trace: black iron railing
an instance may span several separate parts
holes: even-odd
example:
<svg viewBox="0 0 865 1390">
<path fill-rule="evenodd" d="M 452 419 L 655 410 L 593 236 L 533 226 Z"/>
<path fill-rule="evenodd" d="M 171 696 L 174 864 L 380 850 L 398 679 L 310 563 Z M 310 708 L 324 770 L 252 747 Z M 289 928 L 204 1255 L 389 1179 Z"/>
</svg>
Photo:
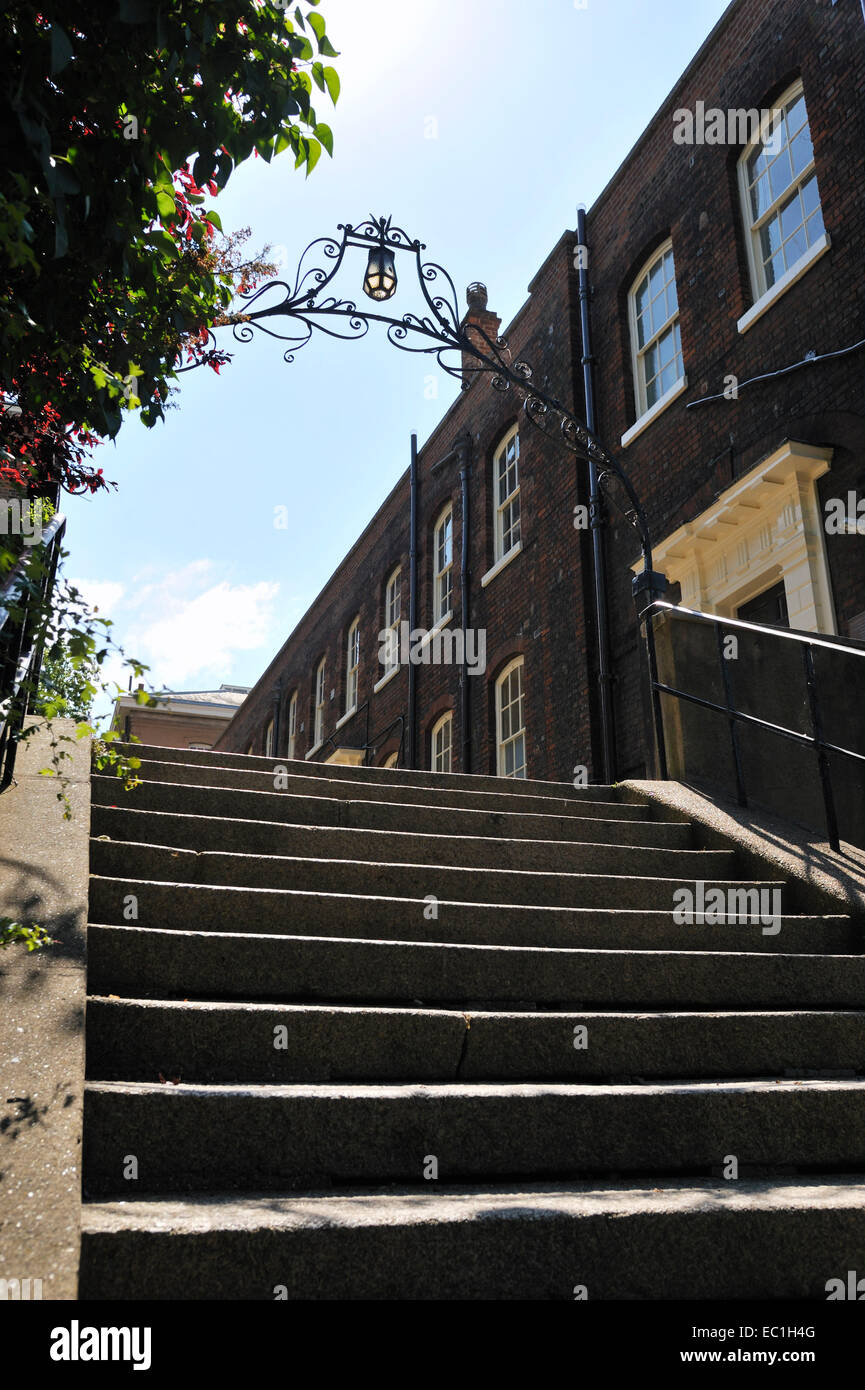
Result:
<svg viewBox="0 0 865 1390">
<path fill-rule="evenodd" d="M 865 754 L 824 737 L 825 690 L 820 688 L 815 661 L 815 652 L 827 660 L 838 656 L 858 658 L 855 685 L 865 693 L 865 651 L 834 639 L 712 615 L 657 600 L 642 613 L 648 649 L 653 712 L 660 776 L 667 778 L 667 745 L 661 699 L 662 695 L 725 716 L 738 803 L 747 807 L 749 794 L 739 732 L 745 728 L 795 743 L 813 753 L 818 774 L 828 840 L 833 849 L 839 849 L 839 831 L 831 757 L 843 758 L 860 769 L 865 789 Z M 733 672 L 736 665 L 725 650 L 728 637 L 741 638 L 750 633 L 774 643 L 784 644 L 784 658 L 792 657 L 797 647 L 801 652 L 801 673 L 810 733 L 748 712 L 737 705 Z M 669 615 L 673 633 L 678 619 L 714 626 L 723 702 L 664 682 L 658 678 L 654 620 Z M 777 668 L 786 677 L 791 668 L 785 658 Z M 849 679 L 849 673 L 836 670 L 834 682 Z M 763 691 L 768 697 L 777 692 Z"/>
<path fill-rule="evenodd" d="M 24 549 L 19 559 L 0 585 L 0 793 L 12 783 L 19 736 L 28 712 L 40 674 L 44 636 L 44 616 L 54 585 L 67 519 L 56 514 L 43 531 L 39 542 Z"/>
<path fill-rule="evenodd" d="M 394 729 L 400 727 L 400 738 L 397 753 L 397 765 L 401 766 L 404 750 L 406 716 L 402 714 L 398 715 L 387 725 L 377 731 L 370 737 L 370 701 L 368 699 L 352 713 L 355 719 L 365 712 L 365 742 L 355 751 L 364 751 L 364 766 L 369 765 L 370 754 L 377 748 L 382 740 Z M 338 729 L 319 744 L 315 751 L 319 753 L 330 745 L 334 750 L 341 745 L 340 734 Z"/>
</svg>

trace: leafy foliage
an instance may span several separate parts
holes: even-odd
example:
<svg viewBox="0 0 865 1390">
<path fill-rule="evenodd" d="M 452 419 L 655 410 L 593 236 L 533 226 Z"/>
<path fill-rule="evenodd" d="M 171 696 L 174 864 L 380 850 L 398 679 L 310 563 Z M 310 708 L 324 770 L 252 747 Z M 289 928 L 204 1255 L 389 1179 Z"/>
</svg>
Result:
<svg viewBox="0 0 865 1390">
<path fill-rule="evenodd" d="M 207 348 L 205 330 L 230 305 L 238 280 L 215 246 L 221 219 L 209 205 L 238 165 L 254 153 L 268 159 L 288 148 L 309 174 L 324 150 L 332 151 L 332 133 L 312 108 L 313 87 L 337 100 L 338 73 L 323 60 L 335 55 L 315 0 L 293 8 L 267 0 L 68 0 L 11 0 L 0 12 L 0 421 L 6 466 L 16 468 L 24 485 L 51 480 L 76 489 L 105 487 L 101 472 L 87 467 L 83 456 L 98 436 L 116 436 L 128 409 L 138 409 L 147 426 L 162 418 L 181 348 L 218 369 L 227 356 Z"/>
<path fill-rule="evenodd" d="M 45 929 L 36 924 L 28 925 L 16 922 L 12 918 L 0 917 L 0 949 L 16 943 L 26 944 L 27 951 L 31 952 L 56 943 L 50 936 Z"/>
</svg>

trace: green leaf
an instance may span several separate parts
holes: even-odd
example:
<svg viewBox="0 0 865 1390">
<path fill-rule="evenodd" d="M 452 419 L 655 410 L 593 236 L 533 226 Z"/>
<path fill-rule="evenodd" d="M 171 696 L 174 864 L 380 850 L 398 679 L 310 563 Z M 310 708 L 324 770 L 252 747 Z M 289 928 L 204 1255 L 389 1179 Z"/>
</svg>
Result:
<svg viewBox="0 0 865 1390">
<path fill-rule="evenodd" d="M 312 77 L 316 84 L 323 93 L 326 89 L 326 85 L 323 65 L 318 60 L 312 64 L 311 73 Z"/>
<path fill-rule="evenodd" d="M 306 19 L 312 29 L 320 46 L 322 41 L 325 37 L 326 24 L 324 18 L 319 14 L 310 13 Z"/>
<path fill-rule="evenodd" d="M 209 210 L 203 214 L 204 219 L 214 225 L 218 231 L 222 232 L 223 229 L 221 219 L 218 213 L 213 210 Z"/>
<path fill-rule="evenodd" d="M 323 123 L 319 123 L 315 125 L 313 133 L 325 148 L 329 156 L 333 156 L 333 135 L 329 126 Z"/>
<path fill-rule="evenodd" d="M 328 91 L 333 103 L 336 104 L 341 89 L 339 75 L 333 67 L 328 66 L 323 68 L 323 74 Z"/>
<path fill-rule="evenodd" d="M 322 146 L 316 138 L 310 138 L 307 142 L 307 157 L 306 161 L 307 167 L 307 177 L 312 171 L 320 158 Z"/>
<path fill-rule="evenodd" d="M 335 57 L 339 56 L 338 51 L 334 48 L 329 39 L 325 36 L 319 43 L 319 51 L 322 55 L 330 57 Z"/>
</svg>

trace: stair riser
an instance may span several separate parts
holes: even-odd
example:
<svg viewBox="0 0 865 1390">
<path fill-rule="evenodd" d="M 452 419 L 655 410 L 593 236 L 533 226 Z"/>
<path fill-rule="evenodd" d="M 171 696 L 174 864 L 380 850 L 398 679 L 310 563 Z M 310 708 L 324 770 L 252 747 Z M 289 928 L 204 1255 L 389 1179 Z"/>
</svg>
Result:
<svg viewBox="0 0 865 1390">
<path fill-rule="evenodd" d="M 422 770 L 388 769 L 377 767 L 349 768 L 343 765 L 238 754 L 228 754 L 197 750 L 162 748 L 149 745 L 117 745 L 142 762 L 141 776 L 148 776 L 154 764 L 173 764 L 172 780 L 182 780 L 185 775 L 184 768 L 214 768 L 237 772 L 272 774 L 275 766 L 286 767 L 290 774 L 316 778 L 323 783 L 334 781 L 371 785 L 386 789 L 392 785 L 408 784 L 421 787 L 446 788 L 472 792 L 502 792 L 503 779 L 493 775 L 455 773 L 445 774 Z M 520 792 L 543 796 L 570 796 L 572 791 L 582 799 L 612 801 L 617 798 L 617 790 L 613 786 L 593 785 L 575 790 L 570 782 L 560 783 L 526 779 L 519 782 Z"/>
<path fill-rule="evenodd" d="M 569 847 L 574 866 L 570 872 L 558 859 L 558 846 L 549 847 L 537 872 L 506 868 L 446 867 L 441 859 L 447 848 L 435 847 L 436 862 L 380 863 L 322 857 L 311 859 L 204 852 L 94 840 L 91 845 L 91 872 L 108 877 L 129 876 L 139 880 L 317 892 L 334 892 L 407 898 L 434 896 L 452 901 L 509 903 L 530 906 L 606 906 L 674 908 L 673 892 L 682 884 L 698 880 L 732 884 L 736 856 L 726 851 L 683 851 L 627 849 L 609 846 Z"/>
<path fill-rule="evenodd" d="M 87 1075 L 96 1080 L 156 1081 L 158 1073 L 190 1083 L 286 1083 L 316 1081 L 586 1081 L 638 1076 L 664 1078 L 782 1075 L 787 1071 L 852 1069 L 865 1074 L 865 1016 L 838 1013 L 710 1016 L 571 1013 L 563 1015 L 512 1014 L 504 1016 L 454 1012 L 359 1010 L 140 1004 L 91 999 L 87 1007 Z"/>
<path fill-rule="evenodd" d="M 341 798 L 335 786 L 310 779 L 296 779 L 285 789 L 275 790 L 272 778 L 263 780 L 253 789 L 208 784 L 204 768 L 200 785 L 146 780 L 127 794 L 116 778 L 97 776 L 92 777 L 93 804 L 218 816 L 247 818 L 305 824 L 347 824 L 340 816 L 340 808 L 363 802 L 379 809 L 391 807 L 390 828 L 423 829 L 418 813 L 425 811 L 451 811 L 465 815 L 473 809 L 490 817 L 534 815 L 566 820 L 570 818 L 652 820 L 646 807 L 579 799 L 576 792 L 573 800 L 522 797 L 516 794 L 482 794 L 418 788 L 388 789 L 386 803 L 379 788 L 352 784 Z M 305 805 L 306 816 L 299 812 Z"/>
<path fill-rule="evenodd" d="M 441 1181 L 473 1181 L 529 1175 L 541 1179 L 611 1171 L 641 1174 L 678 1171 L 708 1175 L 733 1154 L 740 1163 L 784 1170 L 790 1165 L 860 1170 L 865 1162 L 865 1112 L 860 1091 L 831 1086 L 756 1090 L 716 1088 L 659 1092 L 651 1090 L 477 1094 L 400 1089 L 369 1096 L 321 1090 L 304 1095 L 204 1092 L 169 1085 L 146 1091 L 103 1091 L 91 1086 L 85 1093 L 84 1168 L 89 1195 L 223 1190 L 278 1191 L 291 1187 L 341 1183 L 423 1182 L 425 1162 L 435 1156 Z M 122 1175 L 129 1155 L 138 1159 L 138 1179 L 134 1190 Z"/>
<path fill-rule="evenodd" d="M 826 1300 L 826 1280 L 861 1266 L 865 1238 L 865 1205 L 853 1205 L 841 1210 L 762 1211 L 708 1210 L 627 1215 L 558 1212 L 553 1195 L 515 1212 L 513 1198 L 500 1210 L 443 1221 L 417 1219 L 377 1224 L 301 1224 L 287 1230 L 208 1229 L 194 1234 L 159 1230 L 88 1231 L 82 1234 L 81 1299 L 274 1300 L 276 1288 L 285 1288 L 289 1300 L 574 1300 L 576 1285 L 584 1285 L 590 1300 Z"/>
<path fill-rule="evenodd" d="M 281 792 L 310 797 L 328 796 L 340 799 L 354 799 L 450 806 L 509 811 L 532 811 L 568 815 L 577 807 L 580 814 L 592 814 L 592 808 L 603 803 L 596 797 L 586 797 L 581 790 L 553 785 L 543 796 L 526 793 L 519 780 L 497 779 L 494 790 L 484 791 L 475 788 L 471 779 L 458 788 L 435 782 L 431 785 L 419 784 L 409 775 L 384 785 L 351 777 L 352 769 L 343 769 L 343 777 L 325 780 L 304 771 L 280 771 L 288 765 L 273 762 L 268 771 L 233 770 L 222 767 L 185 765 L 155 761 L 142 764 L 138 774 L 144 781 L 171 783 L 184 787 L 200 786 L 268 793 Z M 616 793 L 607 792 L 615 804 Z"/>
<path fill-rule="evenodd" d="M 764 935 L 760 924 L 677 925 L 665 911 L 519 906 L 439 902 L 437 906 L 422 899 L 402 899 L 204 886 L 93 877 L 90 883 L 90 921 L 110 925 L 135 924 L 163 929 L 267 933 L 496 945 L 609 949 L 797 951 L 856 951 L 859 935 L 846 919 L 788 918 L 777 935 Z M 135 897 L 138 917 L 124 916 L 128 897 Z"/>
<path fill-rule="evenodd" d="M 635 846 L 677 850 L 692 850 L 692 830 L 688 824 L 634 821 L 610 821 L 568 817 L 566 838 L 532 841 L 524 836 L 453 836 L 450 812 L 443 812 L 436 833 L 342 827 L 324 827 L 119 809 L 95 806 L 92 813 L 91 830 L 94 836 L 106 835 L 112 840 L 198 850 L 221 850 L 248 854 L 324 856 L 396 862 L 421 855 L 425 862 L 474 863 L 486 866 L 507 865 L 518 868 L 567 868 L 586 853 L 583 845 Z"/>
<path fill-rule="evenodd" d="M 333 1002 L 463 1004 L 478 1001 L 501 1004 L 522 1001 L 583 1006 L 712 1007 L 860 1007 L 865 999 L 865 957 L 763 955 L 701 952 L 508 950 L 480 947 L 255 936 L 99 926 L 88 929 L 88 975 L 90 992 L 138 997 L 315 1000 Z"/>
</svg>

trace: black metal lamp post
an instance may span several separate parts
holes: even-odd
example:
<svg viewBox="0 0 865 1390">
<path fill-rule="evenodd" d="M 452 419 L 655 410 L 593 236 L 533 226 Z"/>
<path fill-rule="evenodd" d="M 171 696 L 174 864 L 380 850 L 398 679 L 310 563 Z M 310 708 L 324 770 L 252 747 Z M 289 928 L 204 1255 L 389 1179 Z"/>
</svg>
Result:
<svg viewBox="0 0 865 1390">
<path fill-rule="evenodd" d="M 644 569 L 632 580 L 632 590 L 639 609 L 644 610 L 667 589 L 666 577 L 653 571 L 651 538 L 646 516 L 630 479 L 612 454 L 574 413 L 532 383 L 533 368 L 522 359 L 513 360 L 505 337 L 491 337 L 478 322 L 462 323 L 454 281 L 441 265 L 421 259 L 426 246 L 392 225 L 391 217 L 373 217 L 358 226 L 338 224 L 339 237 L 319 237 L 308 246 L 300 258 L 293 285 L 281 279 L 271 280 L 243 298 L 245 307 L 230 319 L 237 342 L 250 342 L 257 330 L 288 344 L 283 356 L 289 364 L 317 329 L 333 337 L 351 340 L 365 336 L 372 322 L 386 324 L 388 341 L 399 349 L 435 356 L 440 368 L 467 388 L 475 374 L 487 374 L 495 390 L 516 389 L 528 419 L 545 434 L 559 436 L 580 460 L 594 467 L 601 486 L 614 476 L 624 490 L 631 510 L 620 509 L 639 534 Z M 414 255 L 416 274 L 427 312 L 405 312 L 399 317 L 359 308 L 354 300 L 340 298 L 329 291 L 349 248 L 363 248 L 369 252 L 362 290 L 375 304 L 391 300 L 397 289 L 396 252 Z M 666 776 L 660 707 L 654 691 L 656 732 L 661 775 Z M 645 626 L 651 677 L 656 678 L 651 622 Z M 604 776 L 611 781 L 613 769 L 606 767 Z"/>
</svg>

